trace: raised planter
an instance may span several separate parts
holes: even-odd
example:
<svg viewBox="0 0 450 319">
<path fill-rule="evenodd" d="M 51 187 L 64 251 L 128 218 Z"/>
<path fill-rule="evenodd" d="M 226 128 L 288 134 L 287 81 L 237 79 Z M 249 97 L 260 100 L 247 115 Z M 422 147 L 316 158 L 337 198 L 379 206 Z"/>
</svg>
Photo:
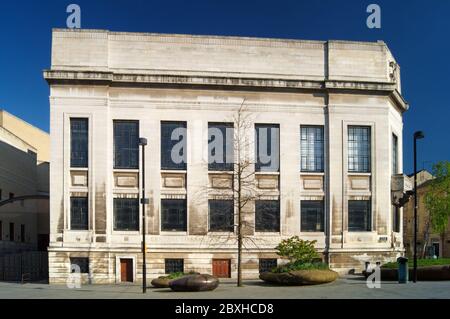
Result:
<svg viewBox="0 0 450 319">
<path fill-rule="evenodd" d="M 218 287 L 219 283 L 218 278 L 212 276 L 207 274 L 201 274 L 199 275 L 191 275 L 185 276 L 181 278 L 173 280 L 169 282 L 169 286 L 173 291 L 184 292 L 212 291 Z"/>
<path fill-rule="evenodd" d="M 312 270 L 300 270 L 281 273 L 277 273 L 269 272 L 261 273 L 259 277 L 264 281 L 272 284 L 281 285 L 295 286 L 308 285 L 315 285 L 329 283 L 335 281 L 339 277 L 338 273 L 331 270 L 324 270 L 314 269 Z"/>
<path fill-rule="evenodd" d="M 169 283 L 174 279 L 170 279 L 166 277 L 160 277 L 152 280 L 151 283 L 154 288 L 169 288 Z"/>
<path fill-rule="evenodd" d="M 429 266 L 421 267 L 417 268 L 417 280 L 426 281 L 443 281 L 450 280 L 450 265 L 437 265 L 435 266 Z M 381 280 L 386 281 L 398 281 L 398 270 L 396 269 L 385 268 L 381 268 Z M 409 267 L 409 278 L 412 278 L 413 274 L 413 269 Z M 363 272 L 366 278 L 373 272 Z"/>
</svg>

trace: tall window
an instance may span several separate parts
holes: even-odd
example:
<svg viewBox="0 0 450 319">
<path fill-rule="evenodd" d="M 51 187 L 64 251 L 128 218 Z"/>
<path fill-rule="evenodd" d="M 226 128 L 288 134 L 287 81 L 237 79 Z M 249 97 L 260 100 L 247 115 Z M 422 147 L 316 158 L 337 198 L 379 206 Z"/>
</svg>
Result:
<svg viewBox="0 0 450 319">
<path fill-rule="evenodd" d="M 70 197 L 71 224 L 71 230 L 88 230 L 88 197 Z"/>
<path fill-rule="evenodd" d="M 348 126 L 348 172 L 371 172 L 371 128 L 366 126 Z"/>
<path fill-rule="evenodd" d="M 324 168 L 324 135 L 322 126 L 301 126 L 301 172 L 323 172 Z"/>
<path fill-rule="evenodd" d="M 88 167 L 88 118 L 70 118 L 71 140 L 71 163 L 71 167 L 82 168 Z"/>
<path fill-rule="evenodd" d="M 208 123 L 208 169 L 215 171 L 229 171 L 233 170 L 234 154 L 234 138 L 233 123 Z"/>
<path fill-rule="evenodd" d="M 301 232 L 324 232 L 324 204 L 323 200 L 301 200 Z"/>
<path fill-rule="evenodd" d="M 184 260 L 182 259 L 165 259 L 165 272 L 166 274 L 179 273 L 183 273 L 184 271 Z"/>
<path fill-rule="evenodd" d="M 393 231 L 396 232 L 400 232 L 400 221 L 401 217 L 400 212 L 400 208 L 395 206 L 392 206 L 393 214 Z"/>
<path fill-rule="evenodd" d="M 368 200 L 349 200 L 348 205 L 348 231 L 370 231 L 372 226 L 371 225 L 371 202 Z"/>
<path fill-rule="evenodd" d="M 398 172 L 398 139 L 396 135 L 394 133 L 392 136 L 392 174 L 397 174 Z"/>
<path fill-rule="evenodd" d="M 114 123 L 114 168 L 119 169 L 139 169 L 139 121 L 129 121 L 115 120 Z"/>
<path fill-rule="evenodd" d="M 25 225 L 23 224 L 21 224 L 20 240 L 23 244 L 24 243 L 26 239 L 25 232 Z"/>
<path fill-rule="evenodd" d="M 259 172 L 260 171 L 279 172 L 279 150 L 280 152 L 279 143 L 279 124 L 255 124 L 255 141 L 256 159 L 255 170 Z"/>
<path fill-rule="evenodd" d="M 221 231 L 232 232 L 234 229 L 234 207 L 233 200 L 209 200 L 209 231 Z"/>
<path fill-rule="evenodd" d="M 280 208 L 278 200 L 257 200 L 255 203 L 255 230 L 258 232 L 280 232 Z"/>
<path fill-rule="evenodd" d="M 14 241 L 15 239 L 15 227 L 14 223 L 10 223 L 9 226 L 9 231 L 10 241 Z"/>
<path fill-rule="evenodd" d="M 138 199 L 132 198 L 114 198 L 114 230 L 119 231 L 139 231 L 139 206 Z"/>
<path fill-rule="evenodd" d="M 161 169 L 168 170 L 186 170 L 187 162 L 187 126 L 186 122 L 161 122 Z"/>
<path fill-rule="evenodd" d="M 162 222 L 161 229 L 164 231 L 187 231 L 187 218 L 186 199 L 162 199 L 161 202 L 161 210 L 162 214 L 161 218 Z"/>
<path fill-rule="evenodd" d="M 0 223 L 0 241 L 3 240 L 3 224 L 1 220 Z"/>
</svg>

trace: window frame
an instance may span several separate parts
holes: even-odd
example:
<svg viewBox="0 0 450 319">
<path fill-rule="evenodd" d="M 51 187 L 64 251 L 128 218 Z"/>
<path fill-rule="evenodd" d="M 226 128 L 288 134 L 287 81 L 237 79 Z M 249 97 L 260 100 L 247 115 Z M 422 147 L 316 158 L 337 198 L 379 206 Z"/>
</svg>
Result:
<svg viewBox="0 0 450 319">
<path fill-rule="evenodd" d="M 226 172 L 234 170 L 234 123 L 226 122 L 208 122 L 208 171 L 222 171 Z M 214 162 L 212 164 L 209 157 L 211 153 L 210 147 L 209 147 L 212 140 L 210 140 L 209 131 L 210 128 L 214 128 L 218 129 L 223 133 L 223 129 L 225 130 L 225 134 L 223 142 L 224 142 L 223 147 L 223 163 L 218 163 Z M 230 145 L 230 141 L 227 140 L 227 136 L 226 131 L 228 129 L 232 129 L 231 153 L 230 155 L 233 159 L 232 163 L 227 163 L 227 150 Z"/>
<path fill-rule="evenodd" d="M 264 272 L 269 272 L 274 268 L 278 267 L 278 259 L 276 258 L 259 258 L 259 272 L 260 274 Z M 262 262 L 267 262 L 270 261 L 269 263 L 274 261 L 276 263 L 274 263 L 275 265 L 271 267 L 266 265 L 262 265 Z"/>
<path fill-rule="evenodd" d="M 359 200 L 349 199 L 348 202 L 347 226 L 348 232 L 371 232 L 373 228 L 373 224 L 372 201 L 371 199 Z M 356 203 L 357 202 L 362 203 L 366 203 L 367 207 L 367 212 L 368 216 L 366 216 L 367 224 L 362 227 L 356 228 L 356 226 L 351 227 L 350 223 L 351 215 L 352 214 L 358 213 L 355 208 L 352 211 L 351 205 L 352 203 Z"/>
<path fill-rule="evenodd" d="M 74 264 L 79 266 L 80 268 L 80 273 L 83 274 L 89 274 L 90 266 L 90 262 L 89 257 L 69 257 L 70 261 L 70 268 L 72 271 L 72 265 Z M 73 262 L 75 261 L 79 262 L 82 261 L 81 265 L 81 267 L 79 263 Z"/>
<path fill-rule="evenodd" d="M 89 118 L 85 117 L 69 117 L 70 129 L 70 168 L 89 168 Z M 74 130 L 73 125 L 75 121 L 84 122 L 85 126 L 86 132 L 78 132 L 79 138 L 83 134 L 85 134 L 85 140 L 78 140 L 77 145 L 80 146 L 82 141 L 86 143 L 84 150 L 82 147 L 78 147 L 76 152 L 74 151 L 75 141 L 77 141 L 74 137 Z M 74 157 L 74 153 L 85 153 L 84 160 L 80 159 L 83 156 Z"/>
<path fill-rule="evenodd" d="M 325 231 L 325 203 L 324 199 L 320 200 L 301 200 L 300 203 L 300 232 L 311 233 L 324 233 Z M 306 218 L 306 212 L 304 212 L 304 209 L 308 209 L 302 205 L 307 204 L 307 203 L 311 203 L 320 205 L 320 207 L 309 207 L 310 210 L 315 209 L 321 209 L 321 226 L 319 230 L 317 230 L 317 221 L 315 230 L 305 229 L 304 228 L 304 218 Z M 317 217 L 317 211 L 316 214 L 316 221 L 318 220 Z"/>
<path fill-rule="evenodd" d="M 160 124 L 160 166 L 161 170 L 166 171 L 186 171 L 187 169 L 188 150 L 187 149 L 187 121 L 161 121 Z M 164 131 L 164 125 L 170 125 L 174 125 L 178 124 L 178 126 L 172 129 L 172 133 L 176 129 L 181 128 L 185 129 L 186 135 L 183 140 L 184 145 L 183 146 L 184 151 L 186 152 L 185 157 L 186 161 L 178 164 L 171 161 L 171 156 L 168 155 L 169 153 L 170 155 L 172 147 L 177 144 L 181 141 L 169 141 L 167 145 L 170 145 L 170 150 L 165 150 L 165 138 L 167 137 Z M 167 156 L 170 158 L 170 164 L 168 161 Z"/>
<path fill-rule="evenodd" d="M 254 134 L 255 148 L 254 146 L 255 152 L 255 172 L 271 172 L 276 173 L 280 172 L 280 146 L 281 148 L 280 142 L 281 136 L 280 123 L 255 123 L 254 128 L 255 136 Z M 278 166 L 276 170 L 269 169 L 272 164 L 273 163 L 267 164 L 260 163 L 259 148 L 259 133 L 258 129 L 262 128 L 274 128 L 278 129 L 278 148 L 277 152 L 278 156 Z M 268 138 L 268 143 L 270 143 L 270 147 L 266 147 L 268 152 L 270 148 L 270 157 L 272 157 L 273 149 L 271 142 L 272 140 L 272 133 L 270 133 L 270 138 Z"/>
<path fill-rule="evenodd" d="M 355 125 L 351 124 L 347 126 L 347 169 L 348 173 L 372 173 L 372 137 L 373 127 L 370 125 Z M 350 133 L 354 130 L 359 130 L 363 131 L 365 130 L 369 133 L 366 135 L 359 135 L 355 133 Z M 357 145 L 361 142 L 367 141 L 366 145 Z M 358 136 L 362 136 L 362 140 L 358 140 Z M 367 136 L 367 140 L 363 140 L 365 136 Z M 362 152 L 362 155 L 358 154 Z M 367 154 L 363 153 L 367 152 Z"/>
<path fill-rule="evenodd" d="M 208 228 L 209 232 L 217 233 L 218 232 L 234 232 L 234 228 L 235 224 L 234 219 L 235 219 L 234 208 L 234 203 L 233 199 L 209 199 L 208 202 L 208 214 L 209 226 Z M 217 204 L 218 204 L 226 202 L 232 206 L 226 208 L 232 210 L 228 212 L 226 212 L 231 214 L 232 215 L 227 217 L 230 219 L 231 225 L 226 225 L 220 226 L 223 228 L 214 227 L 212 221 L 213 217 L 211 211 L 211 204 L 215 202 Z"/>
<path fill-rule="evenodd" d="M 134 170 L 138 170 L 140 165 L 139 156 L 139 148 L 140 126 L 140 120 L 130 120 L 114 119 L 113 122 L 113 168 L 117 170 L 127 169 Z M 122 151 L 118 150 L 118 147 L 116 139 L 119 139 L 120 134 L 116 134 L 118 129 L 117 125 L 124 124 L 132 124 L 136 125 L 136 138 L 135 145 L 126 145 L 129 147 L 124 147 L 125 151 L 127 149 L 129 159 L 128 160 L 128 164 L 123 164 L 122 161 L 125 162 L 125 160 L 121 159 L 119 160 L 120 156 L 119 156 Z M 128 136 L 130 141 L 132 136 Z"/>
<path fill-rule="evenodd" d="M 70 206 L 70 230 L 79 231 L 85 231 L 89 229 L 89 199 L 87 195 L 85 196 L 72 196 L 69 198 Z M 74 210 L 73 212 L 74 206 L 74 201 L 77 200 L 85 200 L 86 204 L 85 209 L 86 207 L 85 219 L 86 217 L 86 222 L 85 227 L 74 227 L 73 222 Z M 81 222 L 80 225 L 82 225 Z"/>
<path fill-rule="evenodd" d="M 279 233 L 281 230 L 281 221 L 280 200 L 278 199 L 276 200 L 256 200 L 255 203 L 255 232 L 262 233 Z M 271 228 L 270 227 L 266 227 L 268 224 L 262 225 L 258 223 L 262 219 L 272 219 L 267 217 L 267 211 L 260 211 L 259 207 L 258 206 L 262 205 L 266 205 L 270 202 L 271 203 L 277 203 L 276 207 L 278 211 L 278 213 L 275 219 L 277 223 L 271 222 L 270 225 L 275 225 L 275 227 Z M 260 215 L 258 215 L 262 213 L 266 215 L 266 217 L 264 217 Z"/>
<path fill-rule="evenodd" d="M 324 166 L 325 164 L 325 144 L 324 125 L 301 125 L 300 128 L 300 171 L 307 173 L 323 173 L 325 170 Z M 311 145 L 308 138 L 310 135 L 306 131 L 306 139 L 303 139 L 303 130 L 310 130 L 314 129 L 315 131 L 320 130 L 322 139 L 320 140 L 317 139 L 315 133 L 314 136 L 313 144 L 312 148 L 315 154 L 309 154 Z M 314 169 L 308 168 L 308 164 L 310 161 L 309 157 L 313 157 L 314 161 Z M 321 153 L 318 157 L 316 154 L 316 142 L 320 142 L 320 151 Z M 317 161 L 319 157 L 320 168 L 317 168 Z M 306 149 L 304 149 L 304 145 L 303 141 L 306 141 Z"/>
<path fill-rule="evenodd" d="M 161 201 L 160 208 L 161 214 L 160 218 L 161 224 L 161 232 L 187 232 L 187 227 L 188 223 L 187 218 L 188 218 L 187 205 L 187 199 L 178 199 L 162 198 Z M 170 208 L 171 207 L 164 207 L 166 203 L 170 202 L 177 202 L 179 206 L 176 208 L 178 209 L 181 207 L 184 211 L 184 215 L 182 218 L 183 221 L 174 227 L 169 227 L 169 223 L 164 220 L 170 219 L 170 216 L 165 216 L 166 210 L 176 209 L 174 207 Z M 182 208 L 181 205 L 179 205 L 182 204 Z M 177 213 L 180 214 L 180 212 Z M 180 217 L 180 215 L 177 216 Z"/>
<path fill-rule="evenodd" d="M 397 174 L 399 169 L 398 164 L 398 136 L 394 133 L 392 133 L 392 173 L 393 175 Z"/>
<path fill-rule="evenodd" d="M 140 222 L 140 210 L 139 199 L 137 198 L 127 198 L 115 197 L 117 198 L 113 198 L 113 230 L 116 232 L 136 232 L 140 230 L 141 223 Z M 120 204 L 128 203 L 129 204 L 133 202 L 136 206 L 135 209 L 136 211 L 131 213 L 134 213 L 136 218 L 135 225 L 130 224 L 126 227 L 122 228 L 119 228 L 117 222 L 118 222 L 117 217 L 117 208 L 125 209 L 129 209 L 131 207 L 117 207 L 117 206 L 121 201 L 122 203 Z M 132 221 L 132 217 L 128 217 L 131 221 Z"/>
<path fill-rule="evenodd" d="M 164 270 L 166 275 L 169 275 L 175 273 L 180 273 L 178 272 L 184 273 L 184 259 L 182 258 L 165 258 L 164 261 L 165 265 L 165 269 Z M 176 271 L 168 272 L 168 268 L 171 268 L 172 266 L 175 270 Z M 179 264 L 174 266 L 175 265 L 168 265 L 171 263 L 175 263 L 173 264 L 179 263 L 181 263 Z M 180 267 L 180 265 L 181 264 L 181 272 L 180 269 L 176 269 L 176 267 Z"/>
</svg>

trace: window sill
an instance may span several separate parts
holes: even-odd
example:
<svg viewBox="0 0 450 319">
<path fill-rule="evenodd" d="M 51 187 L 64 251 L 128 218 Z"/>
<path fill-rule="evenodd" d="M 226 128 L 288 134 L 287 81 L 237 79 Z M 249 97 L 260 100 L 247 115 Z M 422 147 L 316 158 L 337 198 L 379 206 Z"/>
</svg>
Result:
<svg viewBox="0 0 450 319">
<path fill-rule="evenodd" d="M 114 167 L 113 172 L 130 173 L 138 173 L 139 171 L 139 169 L 135 169 L 125 168 L 121 169 L 123 168 L 115 168 Z"/>
<path fill-rule="evenodd" d="M 258 175 L 280 175 L 280 174 L 279 170 L 278 172 L 273 171 L 275 172 L 265 171 L 255 171 L 255 174 Z"/>
<path fill-rule="evenodd" d="M 370 172 L 347 172 L 347 175 L 352 176 L 370 176 L 373 174 Z"/>
<path fill-rule="evenodd" d="M 186 231 L 165 231 L 161 230 L 160 233 L 160 235 L 165 236 L 187 236 L 188 234 L 188 232 Z"/>
<path fill-rule="evenodd" d="M 159 171 L 163 174 L 186 174 L 187 172 L 187 170 L 170 170 L 162 169 Z"/>
<path fill-rule="evenodd" d="M 80 171 L 82 172 L 87 171 L 90 169 L 87 167 L 70 167 L 70 170 L 73 171 Z"/>
<path fill-rule="evenodd" d="M 323 171 L 311 172 L 310 171 L 306 172 L 301 171 L 300 174 L 302 175 L 306 175 L 306 176 L 310 175 L 315 176 L 320 175 L 318 176 L 323 176 L 326 174 Z"/>
<path fill-rule="evenodd" d="M 256 231 L 254 232 L 255 236 L 268 236 L 266 237 L 275 236 L 280 236 L 281 234 L 281 232 L 271 231 L 264 232 L 262 231 Z"/>
<path fill-rule="evenodd" d="M 228 171 L 226 170 L 222 171 L 218 170 L 220 171 L 214 170 L 210 170 L 209 169 L 208 174 L 217 175 L 225 174 L 228 175 L 233 175 L 234 173 L 234 171 Z"/>
</svg>

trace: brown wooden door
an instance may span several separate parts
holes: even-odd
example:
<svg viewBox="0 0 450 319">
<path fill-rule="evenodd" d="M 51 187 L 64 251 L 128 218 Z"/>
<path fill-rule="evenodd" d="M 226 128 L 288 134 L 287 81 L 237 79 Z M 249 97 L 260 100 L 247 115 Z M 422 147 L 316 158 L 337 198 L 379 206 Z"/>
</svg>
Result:
<svg viewBox="0 0 450 319">
<path fill-rule="evenodd" d="M 120 259 L 121 280 L 121 282 L 133 282 L 133 260 L 131 259 Z"/>
<path fill-rule="evenodd" d="M 231 262 L 229 259 L 213 259 L 213 276 L 220 278 L 230 278 L 230 274 L 231 272 L 230 268 Z"/>
</svg>

